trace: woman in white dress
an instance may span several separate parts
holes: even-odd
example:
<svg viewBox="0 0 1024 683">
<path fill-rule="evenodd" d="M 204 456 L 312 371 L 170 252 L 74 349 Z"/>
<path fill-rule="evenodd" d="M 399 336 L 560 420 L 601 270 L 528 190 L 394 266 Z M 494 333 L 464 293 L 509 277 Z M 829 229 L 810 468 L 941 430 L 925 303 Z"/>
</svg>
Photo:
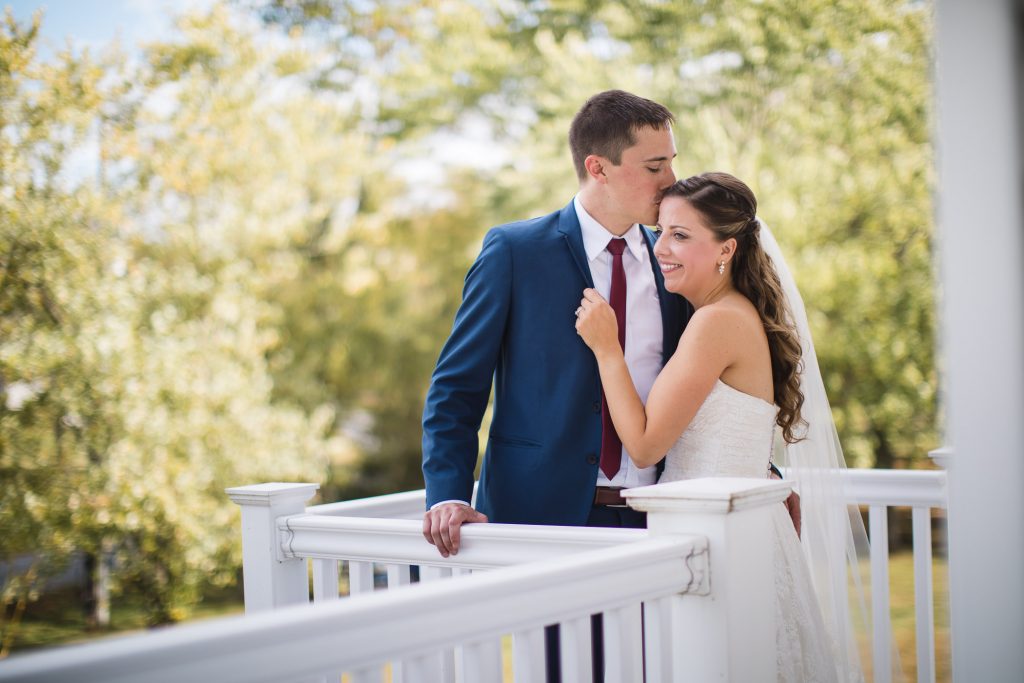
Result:
<svg viewBox="0 0 1024 683">
<path fill-rule="evenodd" d="M 807 433 L 801 410 L 805 401 L 800 373 L 808 340 L 801 339 L 774 263 L 763 247 L 755 196 L 743 182 L 726 173 L 707 173 L 677 182 L 667 190 L 660 205 L 659 236 L 654 251 L 669 291 L 683 296 L 696 308 L 677 349 L 656 380 L 644 406 L 633 385 L 619 344 L 616 314 L 595 290 L 587 289 L 577 313 L 577 331 L 595 354 L 612 420 L 628 454 L 639 467 L 648 467 L 666 457 L 662 481 L 713 476 L 767 477 L 777 427 L 786 444 L 799 443 Z M 778 679 L 784 681 L 857 680 L 860 675 L 845 608 L 821 610 L 818 596 L 831 600 L 837 582 L 829 578 L 815 580 L 795 529 L 782 505 L 774 510 L 777 629 L 776 644 Z M 812 537 L 821 526 L 811 518 Z"/>
</svg>

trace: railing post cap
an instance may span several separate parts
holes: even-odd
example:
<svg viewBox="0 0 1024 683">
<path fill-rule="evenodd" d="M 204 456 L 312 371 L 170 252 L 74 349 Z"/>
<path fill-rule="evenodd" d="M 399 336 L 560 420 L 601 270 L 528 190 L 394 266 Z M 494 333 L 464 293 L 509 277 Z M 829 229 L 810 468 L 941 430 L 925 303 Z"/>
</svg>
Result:
<svg viewBox="0 0 1024 683">
<path fill-rule="evenodd" d="M 314 496 L 319 487 L 318 483 L 307 483 L 270 482 L 258 484 L 227 488 L 226 492 L 233 502 L 239 505 L 268 507 L 278 505 L 286 501 L 297 501 L 305 502 Z"/>
<path fill-rule="evenodd" d="M 950 460 L 953 455 L 953 448 L 948 445 L 944 445 L 929 452 L 928 455 L 936 465 L 944 469 L 948 468 Z"/>
<path fill-rule="evenodd" d="M 622 494 L 632 508 L 647 512 L 702 511 L 723 514 L 783 501 L 790 495 L 792 482 L 781 480 L 715 477 L 678 481 L 624 490 Z"/>
</svg>

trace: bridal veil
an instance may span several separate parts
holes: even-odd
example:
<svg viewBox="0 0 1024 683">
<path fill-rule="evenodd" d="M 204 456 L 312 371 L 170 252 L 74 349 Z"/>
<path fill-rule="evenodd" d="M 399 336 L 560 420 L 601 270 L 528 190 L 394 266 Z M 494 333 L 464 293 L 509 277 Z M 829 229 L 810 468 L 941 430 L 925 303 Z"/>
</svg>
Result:
<svg viewBox="0 0 1024 683">
<path fill-rule="evenodd" d="M 772 261 L 779 277 L 802 344 L 802 361 L 801 388 L 804 398 L 801 414 L 807 424 L 803 440 L 776 449 L 776 460 L 801 497 L 802 525 L 801 542 L 826 625 L 831 632 L 841 680 L 858 681 L 864 678 L 859 647 L 860 642 L 870 642 L 871 617 L 865 597 L 866 582 L 859 558 L 868 558 L 867 537 L 859 509 L 847 502 L 843 473 L 846 466 L 809 328 L 806 312 L 801 296 L 776 240 L 764 222 L 760 221 L 760 243 Z M 900 680 L 898 658 L 894 656 L 894 680 Z"/>
</svg>

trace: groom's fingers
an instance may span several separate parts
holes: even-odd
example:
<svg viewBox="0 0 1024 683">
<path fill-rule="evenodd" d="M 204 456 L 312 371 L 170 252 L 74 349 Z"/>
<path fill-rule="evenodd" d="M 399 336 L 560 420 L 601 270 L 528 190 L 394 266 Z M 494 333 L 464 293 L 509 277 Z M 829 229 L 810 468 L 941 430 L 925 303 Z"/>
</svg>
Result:
<svg viewBox="0 0 1024 683">
<path fill-rule="evenodd" d="M 446 504 L 434 509 L 430 510 L 425 514 L 424 519 L 423 534 L 427 541 L 436 546 L 442 557 L 448 557 L 450 553 L 450 549 L 447 544 L 445 539 L 442 534 L 442 528 L 447 525 L 450 514 L 449 508 L 452 506 Z"/>
<path fill-rule="evenodd" d="M 456 554 L 459 548 L 461 525 L 465 523 L 486 523 L 488 520 L 486 516 L 470 507 L 462 504 L 454 503 L 441 505 L 434 509 L 426 512 L 424 517 L 423 534 L 427 541 L 436 546 L 443 557 L 447 557 L 451 554 Z"/>
<path fill-rule="evenodd" d="M 798 536 L 799 538 L 801 534 L 801 527 L 802 517 L 800 500 L 800 496 L 794 490 L 786 500 L 786 505 Z"/>
<path fill-rule="evenodd" d="M 441 522 L 439 530 L 443 545 L 447 553 L 453 554 L 457 553 L 457 549 L 459 537 L 459 528 L 462 522 L 458 520 L 457 513 L 443 516 Z"/>
</svg>

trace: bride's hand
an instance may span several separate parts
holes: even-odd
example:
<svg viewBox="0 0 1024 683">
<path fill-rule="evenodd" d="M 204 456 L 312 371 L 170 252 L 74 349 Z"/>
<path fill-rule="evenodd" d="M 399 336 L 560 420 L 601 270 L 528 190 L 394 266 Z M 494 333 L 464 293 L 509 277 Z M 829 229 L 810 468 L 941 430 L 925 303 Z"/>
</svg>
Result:
<svg viewBox="0 0 1024 683">
<path fill-rule="evenodd" d="M 615 312 L 600 294 L 595 289 L 589 288 L 584 290 L 584 296 L 577 311 L 576 330 L 583 340 L 599 358 L 603 354 L 621 350 L 618 339 L 618 326 Z"/>
</svg>

